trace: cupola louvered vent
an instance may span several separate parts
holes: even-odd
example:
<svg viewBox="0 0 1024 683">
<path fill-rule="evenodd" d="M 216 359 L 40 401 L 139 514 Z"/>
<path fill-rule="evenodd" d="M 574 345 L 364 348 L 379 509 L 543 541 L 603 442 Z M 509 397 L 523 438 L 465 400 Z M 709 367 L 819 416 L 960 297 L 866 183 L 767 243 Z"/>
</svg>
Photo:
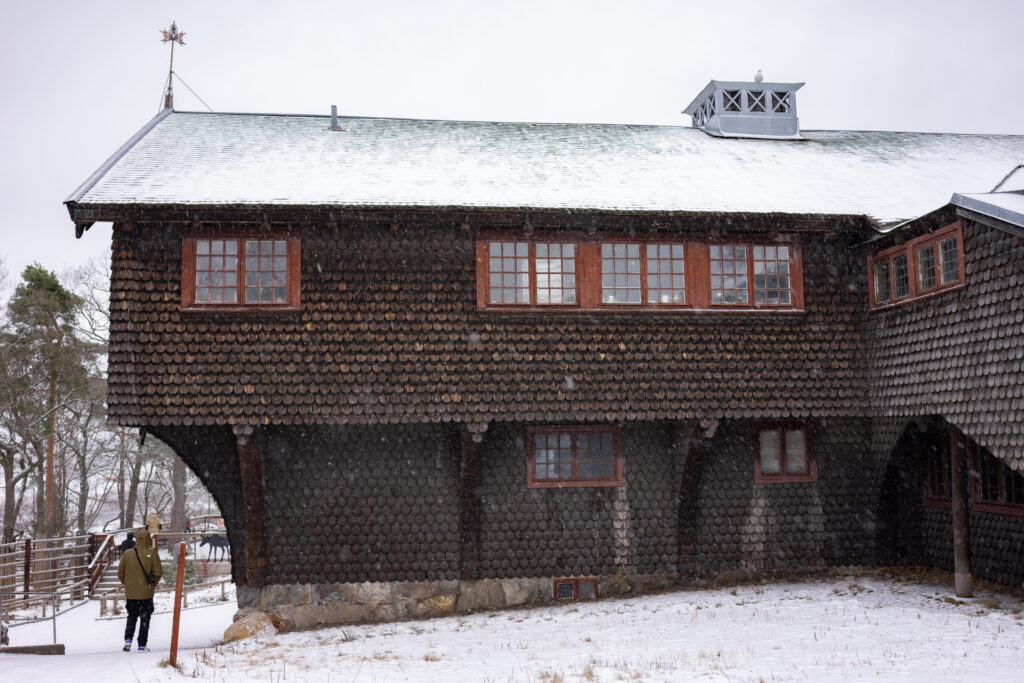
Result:
<svg viewBox="0 0 1024 683">
<path fill-rule="evenodd" d="M 691 116 L 693 127 L 701 129 L 711 135 L 723 137 L 786 139 L 801 139 L 796 109 L 796 92 L 804 83 L 741 82 L 712 80 L 683 112 Z"/>
</svg>

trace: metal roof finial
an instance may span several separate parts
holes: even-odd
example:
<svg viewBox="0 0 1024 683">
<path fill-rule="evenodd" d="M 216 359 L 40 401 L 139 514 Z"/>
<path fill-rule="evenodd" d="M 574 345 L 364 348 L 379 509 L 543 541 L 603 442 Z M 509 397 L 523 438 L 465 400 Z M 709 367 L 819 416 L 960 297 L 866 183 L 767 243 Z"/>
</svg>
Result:
<svg viewBox="0 0 1024 683">
<path fill-rule="evenodd" d="M 166 30 L 161 30 L 163 43 L 171 42 L 170 65 L 164 97 L 164 109 L 173 109 L 173 78 L 174 74 L 173 69 L 174 43 L 178 43 L 184 46 L 185 44 L 183 38 L 185 34 L 177 29 L 176 22 L 172 21 L 170 29 Z"/>
</svg>

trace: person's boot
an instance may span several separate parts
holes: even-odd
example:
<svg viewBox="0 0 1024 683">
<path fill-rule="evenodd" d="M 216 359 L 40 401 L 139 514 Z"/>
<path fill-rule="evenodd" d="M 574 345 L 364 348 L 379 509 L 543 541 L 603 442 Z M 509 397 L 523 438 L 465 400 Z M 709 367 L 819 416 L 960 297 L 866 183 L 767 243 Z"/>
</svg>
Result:
<svg viewBox="0 0 1024 683">
<path fill-rule="evenodd" d="M 123 649 L 124 652 L 129 652 L 131 651 L 132 643 L 132 639 L 128 637 L 125 641 Z"/>
<path fill-rule="evenodd" d="M 150 650 L 147 646 L 143 645 L 140 644 L 137 649 L 140 652 L 149 652 Z"/>
</svg>

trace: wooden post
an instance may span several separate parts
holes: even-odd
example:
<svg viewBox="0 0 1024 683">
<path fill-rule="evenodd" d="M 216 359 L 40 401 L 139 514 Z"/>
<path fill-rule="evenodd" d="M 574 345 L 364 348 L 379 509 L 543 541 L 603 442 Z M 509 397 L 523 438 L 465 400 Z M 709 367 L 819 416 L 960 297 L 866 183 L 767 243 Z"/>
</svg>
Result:
<svg viewBox="0 0 1024 683">
<path fill-rule="evenodd" d="M 25 539 L 24 562 L 24 566 L 23 589 L 26 594 L 26 601 L 29 599 L 27 594 L 30 590 L 31 585 L 30 576 L 31 578 L 32 548 L 32 543 L 31 539 Z"/>
<path fill-rule="evenodd" d="M 956 597 L 973 597 L 973 580 L 970 561 L 970 531 L 968 506 L 966 466 L 966 450 L 963 436 L 950 429 L 949 436 L 951 440 L 951 482 L 954 564 L 954 587 Z"/>
<path fill-rule="evenodd" d="M 463 580 L 474 577 L 480 561 L 482 509 L 482 500 L 480 492 L 483 476 L 483 451 L 482 442 L 487 426 L 473 424 L 461 433 L 460 492 L 460 575 Z"/>
<path fill-rule="evenodd" d="M 180 622 L 180 616 L 185 568 L 186 554 L 186 543 L 180 542 L 177 563 L 175 596 L 169 662 L 172 667 L 176 667 L 177 650 L 178 646 L 178 637 Z"/>
<path fill-rule="evenodd" d="M 258 440 L 254 434 L 254 427 L 247 425 L 235 425 L 234 430 L 236 437 L 243 498 L 245 537 L 245 566 L 244 585 L 254 587 L 262 587 L 266 581 L 266 551 L 264 513 L 264 498 L 261 461 Z"/>
</svg>

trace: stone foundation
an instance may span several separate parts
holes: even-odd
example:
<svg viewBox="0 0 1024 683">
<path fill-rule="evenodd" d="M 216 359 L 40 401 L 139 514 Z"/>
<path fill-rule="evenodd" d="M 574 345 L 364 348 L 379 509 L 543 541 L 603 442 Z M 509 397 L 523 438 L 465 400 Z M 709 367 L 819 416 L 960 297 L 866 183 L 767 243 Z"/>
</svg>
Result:
<svg viewBox="0 0 1024 683">
<path fill-rule="evenodd" d="M 427 618 L 477 610 L 489 610 L 553 602 L 553 577 L 540 578 L 524 578 L 406 582 L 384 582 L 271 585 L 260 588 L 238 587 L 237 598 L 240 609 L 255 609 L 266 613 L 278 631 L 306 630 L 318 627 L 367 622 L 384 622 L 412 618 Z M 614 575 L 599 578 L 599 595 L 603 597 L 637 594 L 676 586 L 679 577 L 672 575 L 655 575 L 633 576 Z"/>
</svg>

